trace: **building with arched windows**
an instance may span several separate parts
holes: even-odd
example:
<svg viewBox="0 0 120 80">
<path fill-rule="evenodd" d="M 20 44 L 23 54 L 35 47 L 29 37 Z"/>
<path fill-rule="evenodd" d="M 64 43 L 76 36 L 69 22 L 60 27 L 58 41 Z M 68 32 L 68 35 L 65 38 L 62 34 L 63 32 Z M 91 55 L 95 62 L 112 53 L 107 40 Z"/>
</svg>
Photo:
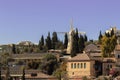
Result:
<svg viewBox="0 0 120 80">
<path fill-rule="evenodd" d="M 78 56 L 73 57 L 70 59 L 68 59 L 67 66 L 67 73 L 69 78 L 72 79 L 77 79 L 77 80 L 82 78 L 83 76 L 92 77 L 92 76 L 97 77 L 101 75 L 109 75 L 109 73 L 110 69 L 114 68 L 116 63 L 116 59 L 114 58 L 104 58 L 100 57 L 96 56 L 98 57 L 89 54 L 87 53 L 81 53 L 77 55 Z M 94 54 L 96 53 L 92 53 L 90 54 Z"/>
<path fill-rule="evenodd" d="M 67 70 L 69 78 L 71 78 L 75 77 L 79 78 L 83 76 L 94 76 L 95 75 L 94 72 L 95 72 L 94 68 L 95 60 L 91 59 L 88 55 L 88 54 L 85 53 L 81 54 L 83 53 L 79 54 L 76 56 L 68 60 L 67 66 Z"/>
</svg>

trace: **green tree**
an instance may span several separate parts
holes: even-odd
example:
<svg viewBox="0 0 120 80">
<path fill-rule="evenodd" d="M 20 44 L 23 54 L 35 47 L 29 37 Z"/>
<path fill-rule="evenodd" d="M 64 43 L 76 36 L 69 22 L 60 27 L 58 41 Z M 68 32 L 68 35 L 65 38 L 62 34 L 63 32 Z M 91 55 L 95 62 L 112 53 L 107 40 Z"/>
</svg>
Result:
<svg viewBox="0 0 120 80">
<path fill-rule="evenodd" d="M 58 49 L 63 50 L 64 48 L 63 42 L 62 42 L 59 40 L 56 44 L 56 49 Z"/>
<path fill-rule="evenodd" d="M 2 53 L 0 60 L 1 58 L 0 62 L 1 60 L 1 65 L 4 67 L 5 71 L 5 80 L 10 80 L 9 68 L 8 61 L 10 61 L 11 58 L 9 53 L 4 53 L 3 55 Z"/>
<path fill-rule="evenodd" d="M 30 50 L 26 47 L 24 47 L 23 52 L 28 53 L 29 51 Z"/>
<path fill-rule="evenodd" d="M 10 80 L 10 76 L 9 67 L 7 64 L 6 67 L 5 76 L 6 74 L 5 79 L 6 80 Z"/>
<path fill-rule="evenodd" d="M 21 71 L 23 71 L 22 76 L 22 80 L 25 80 L 25 68 L 23 66 L 23 70 Z"/>
<path fill-rule="evenodd" d="M 78 33 L 78 29 L 76 28 L 75 37 L 74 41 L 75 39 L 75 43 L 76 51 L 74 52 L 79 53 L 79 43 L 78 42 L 79 38 Z"/>
<path fill-rule="evenodd" d="M 77 56 L 76 55 L 76 43 L 77 39 L 76 41 L 76 36 L 75 32 L 71 32 L 73 33 L 71 34 L 72 36 L 72 40 L 73 38 L 72 43 L 72 49 L 70 55 L 71 53 L 71 57 Z"/>
<path fill-rule="evenodd" d="M 42 71 L 45 73 L 48 73 L 46 74 L 51 75 L 56 69 L 58 65 L 56 56 L 55 56 L 51 54 L 45 54 L 41 62 L 41 66 L 40 66 Z"/>
<path fill-rule="evenodd" d="M 66 69 L 67 65 L 66 67 L 66 62 L 62 62 L 59 68 L 55 71 L 54 71 L 53 75 L 59 80 L 63 80 L 61 79 L 65 80 L 69 80 L 67 78 L 67 74 L 65 73 L 67 73 Z"/>
<path fill-rule="evenodd" d="M 44 37 L 43 34 L 40 40 L 38 45 L 40 50 L 43 50 L 44 46 Z"/>
<path fill-rule="evenodd" d="M 29 47 L 29 53 L 32 53 L 33 51 L 33 47 Z"/>
<path fill-rule="evenodd" d="M 84 36 L 84 41 L 87 42 L 88 40 L 86 33 Z"/>
<path fill-rule="evenodd" d="M 113 28 L 112 28 L 110 36 L 112 37 L 114 35 L 114 31 Z"/>
<path fill-rule="evenodd" d="M 38 69 L 40 63 L 36 61 L 29 61 L 27 64 L 28 69 Z"/>
<path fill-rule="evenodd" d="M 79 44 L 79 49 L 81 53 L 82 53 L 85 47 L 85 43 L 84 38 L 81 34 L 78 42 Z"/>
<path fill-rule="evenodd" d="M 117 43 L 116 40 L 117 42 L 116 37 L 115 35 L 111 37 L 104 36 L 103 35 L 101 48 L 102 52 L 102 56 L 105 57 L 110 57 L 111 56 L 111 52 L 114 50 Z"/>
<path fill-rule="evenodd" d="M 102 35 L 101 31 L 100 31 L 98 39 L 98 40 L 101 45 L 101 40 L 103 36 Z"/>
<path fill-rule="evenodd" d="M 67 32 L 64 37 L 64 47 L 66 50 L 68 43 L 68 37 Z"/>
<path fill-rule="evenodd" d="M 12 53 L 15 54 L 16 54 L 16 47 L 14 43 L 12 46 Z"/>
<path fill-rule="evenodd" d="M 107 37 L 111 37 L 110 33 L 108 32 L 109 33 L 105 32 L 105 36 Z"/>
<path fill-rule="evenodd" d="M 55 49 L 56 47 L 56 45 L 58 41 L 57 33 L 55 32 L 53 32 L 52 37 L 52 48 Z"/>
<path fill-rule="evenodd" d="M 50 36 L 50 32 L 49 32 L 47 37 L 46 40 L 46 47 L 48 50 L 52 48 L 51 37 Z"/>
<path fill-rule="evenodd" d="M 18 48 L 16 48 L 16 53 L 19 54 L 20 53 L 20 49 Z"/>
</svg>

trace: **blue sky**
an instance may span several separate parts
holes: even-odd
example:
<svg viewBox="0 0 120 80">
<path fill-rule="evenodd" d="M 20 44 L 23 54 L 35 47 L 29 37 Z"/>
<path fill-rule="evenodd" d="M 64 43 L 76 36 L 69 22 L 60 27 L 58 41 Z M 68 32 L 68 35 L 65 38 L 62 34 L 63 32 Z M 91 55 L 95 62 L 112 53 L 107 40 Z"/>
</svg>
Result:
<svg viewBox="0 0 120 80">
<path fill-rule="evenodd" d="M 73 19 L 74 26 L 76 29 L 77 27 L 79 31 L 84 31 L 86 32 L 89 39 L 97 39 L 99 34 L 100 30 L 103 32 L 107 29 L 108 29 L 112 26 L 116 26 L 119 30 L 120 28 L 120 0 L 0 0 L 0 44 L 16 43 L 20 41 L 29 40 L 33 42 L 38 43 L 39 40 L 42 34 L 43 35 L 45 36 L 49 33 L 47 32 L 51 32 L 52 33 L 53 31 L 60 32 L 65 32 L 69 31 L 70 27 L 70 20 Z M 59 39 L 61 37 L 60 35 Z"/>
</svg>

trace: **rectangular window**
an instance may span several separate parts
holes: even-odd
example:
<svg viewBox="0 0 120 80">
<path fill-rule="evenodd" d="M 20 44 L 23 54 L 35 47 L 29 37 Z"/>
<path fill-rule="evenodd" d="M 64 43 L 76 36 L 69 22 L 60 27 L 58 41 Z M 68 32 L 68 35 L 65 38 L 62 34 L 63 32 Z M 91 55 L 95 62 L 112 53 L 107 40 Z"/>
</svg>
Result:
<svg viewBox="0 0 120 80">
<path fill-rule="evenodd" d="M 86 68 L 86 63 L 84 63 L 84 68 Z"/>
<path fill-rule="evenodd" d="M 110 65 L 110 68 L 112 68 L 112 65 Z"/>
<path fill-rule="evenodd" d="M 77 68 L 81 68 L 79 66 L 79 62 L 77 65 Z"/>
<path fill-rule="evenodd" d="M 74 68 L 76 68 L 76 63 L 74 63 Z"/>
<path fill-rule="evenodd" d="M 81 68 L 83 68 L 83 63 L 81 63 Z"/>
<path fill-rule="evenodd" d="M 73 63 L 71 63 L 71 67 L 73 70 Z"/>
<path fill-rule="evenodd" d="M 72 75 L 74 75 L 74 72 L 72 72 Z"/>
</svg>

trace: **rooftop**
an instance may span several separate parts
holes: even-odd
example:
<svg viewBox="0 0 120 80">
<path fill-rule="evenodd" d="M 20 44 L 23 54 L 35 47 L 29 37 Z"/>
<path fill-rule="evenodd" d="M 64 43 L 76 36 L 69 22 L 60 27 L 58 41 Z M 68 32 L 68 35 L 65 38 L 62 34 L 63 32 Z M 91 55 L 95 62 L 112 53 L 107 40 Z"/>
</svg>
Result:
<svg viewBox="0 0 120 80">
<path fill-rule="evenodd" d="M 88 56 L 89 55 L 85 53 L 81 53 L 76 56 L 70 59 L 67 60 L 69 61 L 87 61 L 92 59 Z"/>
</svg>

